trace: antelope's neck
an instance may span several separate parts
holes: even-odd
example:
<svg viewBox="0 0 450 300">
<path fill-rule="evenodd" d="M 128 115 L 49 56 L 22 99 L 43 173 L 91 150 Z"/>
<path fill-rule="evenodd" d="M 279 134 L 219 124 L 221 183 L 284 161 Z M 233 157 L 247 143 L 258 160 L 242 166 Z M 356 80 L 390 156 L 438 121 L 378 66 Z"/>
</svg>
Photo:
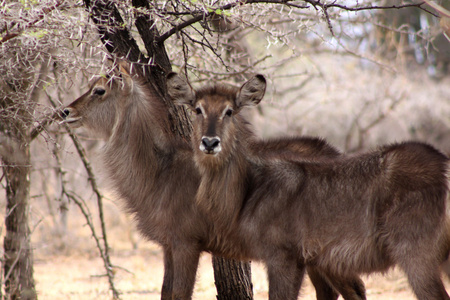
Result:
<svg viewBox="0 0 450 300">
<path fill-rule="evenodd" d="M 112 131 L 112 134 L 105 148 L 104 162 L 115 189 L 119 192 L 120 196 L 128 200 L 134 198 L 142 198 L 143 191 L 148 192 L 164 168 L 163 166 L 173 148 L 171 145 L 171 134 L 168 133 L 168 120 L 164 119 L 167 114 L 159 108 L 155 108 L 153 104 L 145 101 L 132 101 L 127 106 L 122 108 L 116 119 L 116 123 Z M 136 193 L 142 193 L 137 196 Z"/>
<path fill-rule="evenodd" d="M 196 197 L 196 201 L 200 208 L 210 216 L 215 225 L 225 229 L 227 228 L 231 230 L 242 209 L 247 191 L 247 186 L 249 174 L 249 164 L 245 157 L 235 155 L 218 166 L 207 165 L 196 162 L 200 171 L 201 179 L 200 185 Z"/>
</svg>

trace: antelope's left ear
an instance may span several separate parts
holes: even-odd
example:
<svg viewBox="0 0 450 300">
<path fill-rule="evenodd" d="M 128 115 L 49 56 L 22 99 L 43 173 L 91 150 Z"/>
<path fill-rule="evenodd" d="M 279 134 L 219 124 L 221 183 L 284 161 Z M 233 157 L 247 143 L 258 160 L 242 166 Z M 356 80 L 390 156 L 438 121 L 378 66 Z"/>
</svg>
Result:
<svg viewBox="0 0 450 300">
<path fill-rule="evenodd" d="M 266 87 L 266 78 L 262 75 L 258 74 L 253 77 L 245 83 L 243 85 L 240 89 L 237 95 L 236 99 L 236 103 L 237 107 L 258 105 L 257 104 L 261 101 L 264 96 Z"/>
<path fill-rule="evenodd" d="M 181 105 L 186 104 L 192 108 L 194 104 L 195 98 L 195 93 L 190 85 L 177 73 L 172 72 L 167 75 L 166 85 L 167 83 L 167 91 L 169 96 L 176 105 Z"/>
<path fill-rule="evenodd" d="M 122 78 L 124 86 L 124 88 L 131 91 L 132 90 L 134 85 L 133 82 L 132 76 L 130 72 L 130 64 L 127 62 L 123 60 L 119 60 L 118 62 L 118 66 L 121 78 Z"/>
</svg>

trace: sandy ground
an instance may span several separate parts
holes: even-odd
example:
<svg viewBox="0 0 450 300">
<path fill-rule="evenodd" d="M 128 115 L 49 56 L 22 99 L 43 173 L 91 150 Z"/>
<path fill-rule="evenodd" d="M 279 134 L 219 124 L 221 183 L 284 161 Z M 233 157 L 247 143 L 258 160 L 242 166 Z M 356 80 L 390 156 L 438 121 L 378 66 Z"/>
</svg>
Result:
<svg viewBox="0 0 450 300">
<path fill-rule="evenodd" d="M 35 278 L 40 299 L 111 299 L 106 278 L 101 276 L 104 272 L 102 263 L 95 253 L 79 255 L 75 254 L 65 255 L 54 255 L 48 256 L 37 253 L 35 257 Z M 140 242 L 138 250 L 117 249 L 113 247 L 111 260 L 114 265 L 118 266 L 115 270 L 115 283 L 117 288 L 122 294 L 121 299 L 159 299 L 163 272 L 162 253 L 156 245 L 148 242 Z M 398 270 L 394 270 L 383 276 L 377 275 L 362 278 L 366 284 L 368 299 L 415 299 L 410 290 L 404 275 Z M 215 290 L 210 255 L 204 254 L 201 259 L 195 290 L 194 299 L 215 299 Z M 263 266 L 257 263 L 252 263 L 252 271 L 255 299 L 267 299 L 267 283 Z M 300 299 L 315 299 L 315 291 L 307 278 L 302 287 Z"/>
</svg>

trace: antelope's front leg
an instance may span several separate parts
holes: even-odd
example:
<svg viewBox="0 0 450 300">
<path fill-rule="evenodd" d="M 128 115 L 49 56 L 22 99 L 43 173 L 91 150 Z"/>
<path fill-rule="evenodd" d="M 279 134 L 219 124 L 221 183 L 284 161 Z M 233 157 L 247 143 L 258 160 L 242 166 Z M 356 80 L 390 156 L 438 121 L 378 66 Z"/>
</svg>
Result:
<svg viewBox="0 0 450 300">
<path fill-rule="evenodd" d="M 269 287 L 269 300 L 296 300 L 298 296 L 305 272 L 305 266 L 296 260 L 288 259 L 280 259 L 278 260 L 270 260 L 267 264 Z"/>
<path fill-rule="evenodd" d="M 164 275 L 161 293 L 161 299 L 164 300 L 172 300 L 173 283 L 174 277 L 174 273 L 173 256 L 171 248 L 167 247 L 163 247 L 164 255 Z"/>
<path fill-rule="evenodd" d="M 196 246 L 192 245 L 180 245 L 172 249 L 174 277 L 173 281 L 172 294 L 172 299 L 180 300 L 184 300 L 191 299 L 193 292 L 199 260 L 200 252 Z"/>
</svg>

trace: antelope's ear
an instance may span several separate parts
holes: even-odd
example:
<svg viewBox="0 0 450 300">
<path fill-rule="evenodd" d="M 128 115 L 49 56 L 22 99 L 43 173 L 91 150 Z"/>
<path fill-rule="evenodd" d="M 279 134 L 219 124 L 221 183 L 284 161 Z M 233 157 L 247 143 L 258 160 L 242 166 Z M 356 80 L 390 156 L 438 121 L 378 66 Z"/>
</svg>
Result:
<svg viewBox="0 0 450 300">
<path fill-rule="evenodd" d="M 195 93 L 189 84 L 177 73 L 172 72 L 167 75 L 167 91 L 169 96 L 176 105 L 181 105 L 186 104 L 192 108 L 195 100 Z"/>
<path fill-rule="evenodd" d="M 243 85 L 240 89 L 237 95 L 236 100 L 236 104 L 238 108 L 244 106 L 250 106 L 257 105 L 261 101 L 264 96 L 266 87 L 266 78 L 262 75 L 258 74 L 253 77 L 245 83 Z"/>
<path fill-rule="evenodd" d="M 130 70 L 130 64 L 127 62 L 123 60 L 121 60 L 118 62 L 118 66 L 120 74 L 121 77 L 124 85 L 124 88 L 130 91 L 133 89 L 133 81 L 132 76 Z"/>
</svg>

